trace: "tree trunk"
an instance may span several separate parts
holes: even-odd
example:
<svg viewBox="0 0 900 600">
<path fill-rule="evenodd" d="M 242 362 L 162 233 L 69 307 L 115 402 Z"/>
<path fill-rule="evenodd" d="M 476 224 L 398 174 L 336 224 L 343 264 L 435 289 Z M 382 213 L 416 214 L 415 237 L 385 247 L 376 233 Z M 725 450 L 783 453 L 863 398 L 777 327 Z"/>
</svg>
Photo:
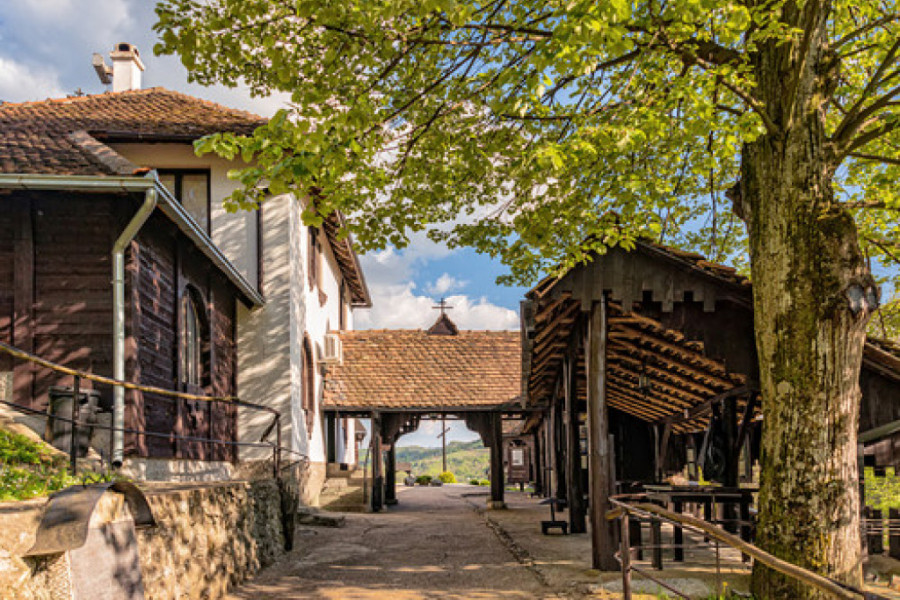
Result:
<svg viewBox="0 0 900 600">
<path fill-rule="evenodd" d="M 826 10 L 814 20 L 807 62 L 797 66 L 798 49 L 789 44 L 762 46 L 754 58 L 758 94 L 776 130 L 743 147 L 739 211 L 749 226 L 756 337 L 759 358 L 763 416 L 762 466 L 757 545 L 781 558 L 855 586 L 862 584 L 857 453 L 857 433 L 860 392 L 859 377 L 867 319 L 876 302 L 873 282 L 862 257 L 852 216 L 835 205 L 832 186 L 833 167 L 825 133 L 822 100 L 826 82 L 824 41 Z M 757 564 L 753 574 L 753 593 L 757 599 L 819 598 L 824 596 Z"/>
</svg>

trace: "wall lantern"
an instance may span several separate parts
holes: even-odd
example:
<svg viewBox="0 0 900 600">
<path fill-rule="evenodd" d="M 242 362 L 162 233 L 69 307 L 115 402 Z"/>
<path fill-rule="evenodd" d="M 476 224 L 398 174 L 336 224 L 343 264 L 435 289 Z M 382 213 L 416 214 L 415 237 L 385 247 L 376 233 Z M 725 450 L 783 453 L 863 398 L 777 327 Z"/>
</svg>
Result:
<svg viewBox="0 0 900 600">
<path fill-rule="evenodd" d="M 642 362 L 640 371 L 638 374 L 638 391 L 645 394 L 649 392 L 652 386 L 651 380 L 646 368 L 646 363 Z"/>
</svg>

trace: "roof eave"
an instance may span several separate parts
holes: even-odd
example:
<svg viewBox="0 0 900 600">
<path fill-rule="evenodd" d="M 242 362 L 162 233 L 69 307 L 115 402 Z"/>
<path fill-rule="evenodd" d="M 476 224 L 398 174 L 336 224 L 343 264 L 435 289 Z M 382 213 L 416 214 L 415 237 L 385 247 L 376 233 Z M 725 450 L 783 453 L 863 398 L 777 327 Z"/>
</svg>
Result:
<svg viewBox="0 0 900 600">
<path fill-rule="evenodd" d="M 265 301 L 261 294 L 243 277 L 181 205 L 156 178 L 155 172 L 151 171 L 147 176 L 132 177 L 9 173 L 0 173 L 0 188 L 5 189 L 68 191 L 87 192 L 142 192 L 155 187 L 160 197 L 160 209 L 226 276 L 239 290 L 247 302 L 255 307 L 264 305 Z"/>
</svg>

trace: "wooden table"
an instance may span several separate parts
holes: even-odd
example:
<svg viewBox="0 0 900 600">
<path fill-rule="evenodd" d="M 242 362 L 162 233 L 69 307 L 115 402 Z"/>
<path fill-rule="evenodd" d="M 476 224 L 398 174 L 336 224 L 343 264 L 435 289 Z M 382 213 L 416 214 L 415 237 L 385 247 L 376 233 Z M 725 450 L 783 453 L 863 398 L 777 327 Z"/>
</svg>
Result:
<svg viewBox="0 0 900 600">
<path fill-rule="evenodd" d="M 665 504 L 674 512 L 681 514 L 686 503 L 702 504 L 704 508 L 704 520 L 713 523 L 717 522 L 713 517 L 713 505 L 718 504 L 725 506 L 737 506 L 739 515 L 737 524 L 732 521 L 726 522 L 726 529 L 739 529 L 741 538 L 746 541 L 751 541 L 752 527 L 750 508 L 753 502 L 753 495 L 759 491 L 757 487 L 694 486 L 688 485 L 645 485 L 648 500 Z M 683 541 L 683 528 L 676 525 L 673 530 L 674 560 L 680 562 L 684 560 Z M 654 568 L 662 569 L 661 551 L 654 550 Z M 659 538 L 654 544 L 659 547 Z"/>
</svg>

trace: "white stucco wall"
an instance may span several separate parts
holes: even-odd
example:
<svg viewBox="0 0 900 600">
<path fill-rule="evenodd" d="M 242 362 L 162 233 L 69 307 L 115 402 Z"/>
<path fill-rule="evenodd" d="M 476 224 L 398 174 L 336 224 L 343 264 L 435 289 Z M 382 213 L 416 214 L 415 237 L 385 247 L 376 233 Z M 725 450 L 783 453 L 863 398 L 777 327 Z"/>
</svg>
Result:
<svg viewBox="0 0 900 600">
<path fill-rule="evenodd" d="M 308 278 L 304 281 L 303 290 L 305 298 L 306 329 L 313 347 L 316 363 L 315 374 L 316 406 L 317 416 L 314 427 L 311 433 L 308 447 L 310 459 L 315 462 L 322 462 L 326 461 L 325 432 L 325 420 L 321 409 L 322 395 L 324 388 L 322 369 L 319 360 L 324 344 L 325 333 L 337 331 L 340 323 L 340 287 L 342 280 L 337 263 L 324 235 L 319 235 L 322 242 L 322 258 L 320 262 L 319 283 L 317 287 L 310 287 Z M 308 226 L 301 227 L 302 246 L 304 250 L 308 248 Z M 345 324 L 346 329 L 352 329 L 352 311 L 348 311 Z M 325 296 L 325 303 L 320 301 L 319 286 Z M 308 264 L 304 254 L 303 267 Z M 343 438 L 337 437 L 339 443 Z"/>
</svg>

